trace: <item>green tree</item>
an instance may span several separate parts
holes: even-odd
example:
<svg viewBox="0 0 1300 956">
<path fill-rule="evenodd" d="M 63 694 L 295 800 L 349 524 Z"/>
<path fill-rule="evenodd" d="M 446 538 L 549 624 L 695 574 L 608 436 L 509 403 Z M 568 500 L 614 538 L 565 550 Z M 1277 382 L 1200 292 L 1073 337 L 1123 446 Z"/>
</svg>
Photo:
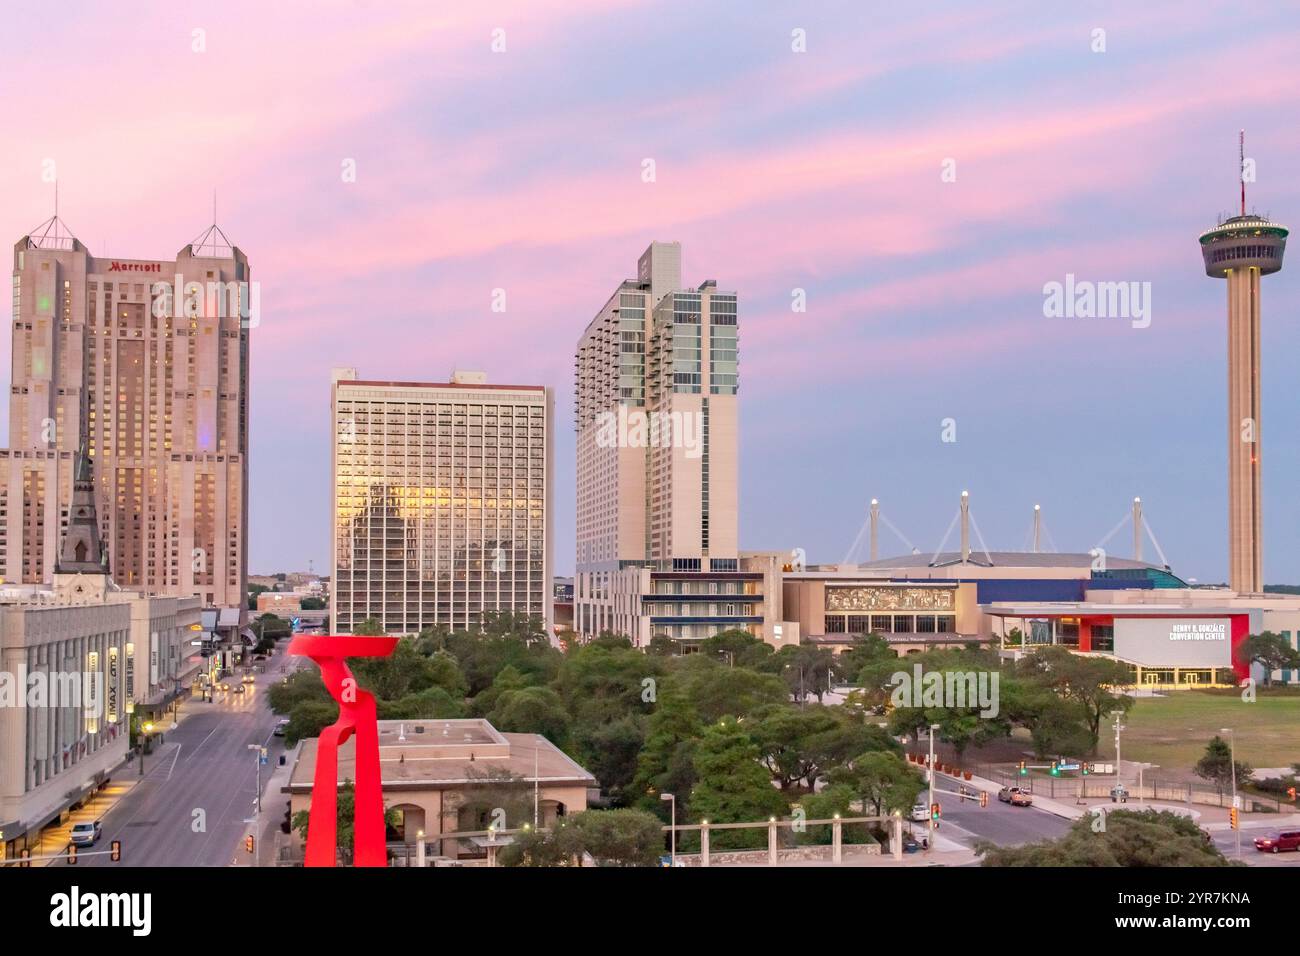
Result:
<svg viewBox="0 0 1300 956">
<path fill-rule="evenodd" d="M 1113 691 L 1132 681 L 1128 665 L 1112 659 L 1079 655 L 1059 646 L 1046 646 L 1034 650 L 1019 662 L 1019 672 L 1024 676 L 1050 689 L 1063 699 L 1075 702 L 1083 709 L 1091 752 L 1095 753 L 1100 736 L 1100 724 L 1105 715 L 1117 712 L 1126 713 L 1133 703 L 1132 697 Z"/>
<path fill-rule="evenodd" d="M 552 685 L 578 724 L 599 724 L 633 713 L 649 713 L 657 692 L 657 683 L 666 672 L 665 662 L 633 648 L 624 638 L 618 637 L 615 644 L 606 638 L 569 651 L 560 665 Z"/>
<path fill-rule="evenodd" d="M 1232 757 L 1232 749 L 1227 741 L 1216 735 L 1208 743 L 1204 754 L 1198 761 L 1194 769 L 1195 774 L 1214 783 L 1221 794 L 1231 785 L 1234 773 L 1234 763 Z M 1235 761 L 1235 777 L 1239 786 L 1251 777 L 1253 770 L 1249 765 L 1239 761 Z"/>
<path fill-rule="evenodd" d="M 420 691 L 408 694 L 396 700 L 379 700 L 377 704 L 378 718 L 385 720 L 419 720 L 460 718 L 464 716 L 464 707 L 461 700 L 454 698 L 441 686 L 433 686 Z"/>
<path fill-rule="evenodd" d="M 785 683 L 789 694 L 799 701 L 813 694 L 820 703 L 837 675 L 837 665 L 834 653 L 829 649 L 807 644 L 788 645 L 772 656 L 765 668 L 777 674 Z"/>
<path fill-rule="evenodd" d="M 289 714 L 289 721 L 285 729 L 285 742 L 290 748 L 303 739 L 318 737 L 324 728 L 333 724 L 338 718 L 338 705 L 331 700 L 325 702 L 305 700 L 295 704 Z"/>
<path fill-rule="evenodd" d="M 871 633 L 854 640 L 851 646 L 839 654 L 836 660 L 837 674 L 850 682 L 858 683 L 859 677 L 865 667 L 885 662 L 896 664 L 899 660 L 897 652 L 879 634 Z"/>
<path fill-rule="evenodd" d="M 278 714 L 288 715 L 296 705 L 305 701 L 332 704 L 332 699 L 326 689 L 318 671 L 314 668 L 304 668 L 296 671 L 280 682 L 269 685 L 268 702 L 272 711 Z"/>
<path fill-rule="evenodd" d="M 841 818 L 854 816 L 853 805 L 859 798 L 851 786 L 842 783 L 828 786 L 818 793 L 806 795 L 800 799 L 798 806 L 803 812 L 804 820 L 832 819 L 838 814 Z M 796 842 L 802 844 L 825 845 L 833 843 L 833 826 L 829 824 L 809 824 L 803 832 L 794 831 Z M 857 844 L 873 842 L 867 824 L 842 824 L 842 839 L 844 843 Z"/>
<path fill-rule="evenodd" d="M 694 757 L 697 780 L 691 795 L 690 812 L 695 821 L 706 820 L 712 823 L 765 821 L 774 816 L 782 816 L 788 811 L 788 803 L 774 787 L 769 774 L 759 761 L 758 747 L 736 721 L 729 720 L 709 725 L 702 733 Z M 719 849 L 756 847 L 767 844 L 766 829 L 720 830 L 710 840 Z"/>
<path fill-rule="evenodd" d="M 521 689 L 530 685 L 530 679 L 517 668 L 512 665 L 506 665 L 498 673 L 492 682 L 471 699 L 469 709 L 471 716 L 486 718 L 490 715 L 501 695 L 508 691 Z"/>
<path fill-rule="evenodd" d="M 873 751 L 862 754 L 848 766 L 836 769 L 830 773 L 830 784 L 848 786 L 863 803 L 870 815 L 881 816 L 910 810 L 925 785 L 922 775 L 897 754 L 883 751 Z"/>
<path fill-rule="evenodd" d="M 555 691 L 547 687 L 526 687 L 518 690 L 507 691 L 500 696 L 490 716 L 490 722 L 499 730 L 507 732 L 541 734 L 563 750 L 569 734 L 570 719 L 561 699 Z"/>
<path fill-rule="evenodd" d="M 1264 669 L 1264 686 L 1271 686 L 1271 672 L 1282 669 L 1300 669 L 1300 652 L 1291 646 L 1288 640 L 1281 635 L 1270 631 L 1265 631 L 1247 637 L 1242 643 L 1238 652 L 1241 660 L 1254 664 L 1258 664 Z"/>
<path fill-rule="evenodd" d="M 664 850 L 665 837 L 660 820 L 652 814 L 641 810 L 625 808 L 606 810 L 587 810 L 573 816 L 569 825 L 576 831 L 577 841 L 583 850 L 602 866 L 635 867 L 655 866 Z"/>
<path fill-rule="evenodd" d="M 783 791 L 799 784 L 812 791 L 818 779 L 834 767 L 843 765 L 861 753 L 871 750 L 901 751 L 897 744 L 879 727 L 867 724 L 860 716 L 842 708 L 816 705 L 801 709 L 784 704 L 768 708 L 749 726 L 751 735 L 759 747 L 762 761 Z"/>
<path fill-rule="evenodd" d="M 647 718 L 634 712 L 602 723 L 585 723 L 574 726 L 572 737 L 579 762 L 591 772 L 599 782 L 602 790 L 615 803 L 621 805 L 636 801 L 632 784 L 637 774 L 639 757 L 645 743 Z"/>
<path fill-rule="evenodd" d="M 557 824 L 558 833 L 530 828 L 513 834 L 511 842 L 498 851 L 496 860 L 500 867 L 561 867 L 578 865 L 579 859 L 578 848 L 573 840 L 567 839 L 572 828 L 563 820 Z"/>
<path fill-rule="evenodd" d="M 300 602 L 300 607 L 302 611 L 317 610 L 324 610 L 327 606 L 325 599 L 316 597 L 303 597 Z"/>
<path fill-rule="evenodd" d="M 734 667 L 747 667 L 753 669 L 763 669 L 764 664 L 774 656 L 774 649 L 770 644 L 745 630 L 733 629 L 720 632 L 700 642 L 697 652 Z"/>
<path fill-rule="evenodd" d="M 666 822 L 670 813 L 669 807 L 661 800 L 661 794 L 672 793 L 677 801 L 679 821 L 687 818 L 691 791 L 696 781 L 694 754 L 701 731 L 701 724 L 695 711 L 679 688 L 668 682 L 661 692 L 655 709 L 648 720 L 644 745 L 639 756 L 632 791 L 639 806 L 658 815 Z"/>
<path fill-rule="evenodd" d="M 1089 813 L 1075 821 L 1063 837 L 1014 847 L 1000 847 L 984 841 L 977 842 L 975 847 L 983 866 L 1049 867 L 1146 867 L 1233 866 L 1203 833 L 1192 819 L 1172 812 L 1112 810 L 1100 821 Z"/>
<path fill-rule="evenodd" d="M 715 723 L 724 717 L 747 717 L 770 705 L 788 702 L 788 691 L 781 679 L 771 674 L 760 673 L 746 668 L 729 666 L 699 655 L 691 655 L 679 660 L 674 673 L 687 699 L 703 723 Z"/>
<path fill-rule="evenodd" d="M 375 617 L 369 617 L 354 628 L 354 634 L 361 636 L 384 636 L 385 632 L 380 622 Z"/>
</svg>

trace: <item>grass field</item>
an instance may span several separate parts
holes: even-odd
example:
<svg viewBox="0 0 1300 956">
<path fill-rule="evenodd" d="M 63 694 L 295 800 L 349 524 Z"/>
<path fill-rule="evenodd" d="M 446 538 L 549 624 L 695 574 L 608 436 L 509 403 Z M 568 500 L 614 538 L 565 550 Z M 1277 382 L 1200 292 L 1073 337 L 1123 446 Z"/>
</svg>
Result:
<svg viewBox="0 0 1300 956">
<path fill-rule="evenodd" d="M 1254 703 L 1244 703 L 1238 690 L 1174 691 L 1163 697 L 1137 699 L 1126 720 L 1121 745 L 1125 761 L 1133 760 L 1153 763 L 1170 775 L 1190 772 L 1215 734 L 1225 727 L 1234 729 L 1237 759 L 1255 767 L 1284 767 L 1300 761 L 1300 689 L 1291 688 L 1276 690 L 1260 690 Z M 1110 720 L 1103 722 L 1099 752 L 1103 760 L 1114 757 L 1114 727 Z"/>
</svg>

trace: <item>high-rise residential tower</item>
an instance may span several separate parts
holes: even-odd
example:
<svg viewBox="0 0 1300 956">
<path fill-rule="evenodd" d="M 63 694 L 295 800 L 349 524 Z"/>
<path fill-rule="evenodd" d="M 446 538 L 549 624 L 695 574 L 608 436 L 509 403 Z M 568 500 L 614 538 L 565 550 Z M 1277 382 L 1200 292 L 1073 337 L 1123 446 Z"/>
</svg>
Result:
<svg viewBox="0 0 1300 956">
<path fill-rule="evenodd" d="M 1229 587 L 1240 593 L 1262 593 L 1264 584 L 1262 565 L 1261 302 L 1260 277 L 1281 270 L 1289 229 L 1264 217 L 1246 212 L 1243 178 L 1241 212 L 1200 235 L 1200 244 L 1207 275 L 1227 280 L 1228 342 Z"/>
<path fill-rule="evenodd" d="M 112 575 L 119 586 L 152 594 L 199 597 L 205 605 L 243 608 L 246 600 L 249 330 L 257 321 L 257 295 L 246 256 L 214 225 L 170 260 L 96 257 L 55 216 L 14 245 L 12 363 L 8 450 L 0 450 L 0 574 L 7 583 L 36 583 L 52 581 L 74 491 L 76 453 L 83 440 L 93 465 L 98 517 Z"/>
<path fill-rule="evenodd" d="M 782 633 L 768 601 L 780 601 L 779 580 L 765 582 L 773 563 L 759 562 L 766 571 L 751 570 L 738 550 L 738 354 L 736 293 L 719 290 L 712 279 L 688 290 L 681 282 L 681 245 L 675 242 L 653 242 L 640 258 L 636 279 L 623 281 L 585 329 L 575 353 L 575 425 L 577 432 L 577 540 L 574 629 L 586 638 L 607 630 L 627 635 L 641 646 L 657 635 L 691 643 L 728 629 L 743 629 L 772 640 Z"/>
<path fill-rule="evenodd" d="M 460 631 L 480 624 L 484 612 L 510 612 L 540 616 L 551 635 L 553 598 L 551 574 L 552 392 L 543 386 L 490 385 L 482 372 L 456 372 L 448 384 L 359 380 L 354 369 L 334 369 L 331 407 L 333 439 L 333 516 L 331 625 L 334 633 L 350 633 L 371 618 L 387 633 L 412 634 L 439 624 Z"/>
</svg>

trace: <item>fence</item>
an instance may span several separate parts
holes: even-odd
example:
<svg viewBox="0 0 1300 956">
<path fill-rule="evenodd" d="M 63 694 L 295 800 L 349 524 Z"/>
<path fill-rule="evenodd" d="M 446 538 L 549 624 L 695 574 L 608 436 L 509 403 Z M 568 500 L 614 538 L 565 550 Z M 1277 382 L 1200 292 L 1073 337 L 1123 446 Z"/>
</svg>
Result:
<svg viewBox="0 0 1300 956">
<path fill-rule="evenodd" d="M 1015 765 L 1001 766 L 977 764 L 973 769 L 974 774 L 1005 786 L 1019 786 L 1036 795 L 1068 801 L 1084 798 L 1109 798 L 1117 778 L 1112 774 L 1083 776 L 1074 771 L 1069 775 L 1054 776 L 1033 771 L 1022 776 Z M 1123 781 L 1131 802 L 1138 799 L 1227 808 L 1232 805 L 1232 790 L 1221 790 L 1213 785 L 1170 779 L 1144 774 L 1141 785 L 1128 780 Z M 1295 807 L 1279 799 L 1239 790 L 1243 811 L 1271 813 L 1292 812 Z"/>
<path fill-rule="evenodd" d="M 776 865 L 798 859 L 823 859 L 828 854 L 832 863 L 842 863 L 846 852 L 850 856 L 879 855 L 888 851 L 901 860 L 903 845 L 901 816 L 880 815 L 804 820 L 785 819 L 751 822 L 681 824 L 661 827 L 665 835 L 675 834 L 678 841 L 690 836 L 691 853 L 675 854 L 682 865 L 706 867 L 716 864 L 745 863 Z M 515 835 L 526 832 L 528 828 L 445 832 L 418 844 L 390 843 L 387 848 L 389 865 L 395 867 L 459 866 L 496 866 L 497 851 L 511 843 Z M 717 833 L 756 829 L 767 833 L 767 848 L 714 849 L 711 844 Z M 486 856 L 458 859 L 430 854 L 428 848 L 449 840 L 466 841 L 485 851 Z M 873 838 L 860 842 L 845 842 L 845 826 L 871 824 L 886 829 L 891 835 L 884 847 Z M 303 866 L 302 846 L 280 847 L 276 861 L 277 866 Z M 794 839 L 795 834 L 803 835 L 810 827 L 830 827 L 830 844 L 806 843 Z M 338 865 L 351 865 L 341 850 L 338 857 Z"/>
</svg>

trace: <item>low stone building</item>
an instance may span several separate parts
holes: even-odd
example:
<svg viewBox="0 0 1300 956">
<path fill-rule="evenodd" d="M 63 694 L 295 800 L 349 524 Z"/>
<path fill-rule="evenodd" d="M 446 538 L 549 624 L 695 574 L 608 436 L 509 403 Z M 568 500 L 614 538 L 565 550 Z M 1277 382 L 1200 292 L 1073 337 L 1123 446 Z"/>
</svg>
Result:
<svg viewBox="0 0 1300 956">
<path fill-rule="evenodd" d="M 432 855 L 456 858 L 484 855 L 481 838 L 439 839 L 445 833 L 517 828 L 526 825 L 551 826 L 558 817 L 587 809 L 588 790 L 597 786 L 594 776 L 544 737 L 525 733 L 502 733 L 483 719 L 433 719 L 409 721 L 378 721 L 382 789 L 386 808 L 394 814 L 388 829 L 388 841 L 415 844 L 422 836 Z M 289 795 L 292 815 L 310 808 L 318 738 L 302 741 L 288 783 L 282 790 Z M 355 747 L 351 740 L 339 748 L 339 785 L 355 780 Z"/>
</svg>

